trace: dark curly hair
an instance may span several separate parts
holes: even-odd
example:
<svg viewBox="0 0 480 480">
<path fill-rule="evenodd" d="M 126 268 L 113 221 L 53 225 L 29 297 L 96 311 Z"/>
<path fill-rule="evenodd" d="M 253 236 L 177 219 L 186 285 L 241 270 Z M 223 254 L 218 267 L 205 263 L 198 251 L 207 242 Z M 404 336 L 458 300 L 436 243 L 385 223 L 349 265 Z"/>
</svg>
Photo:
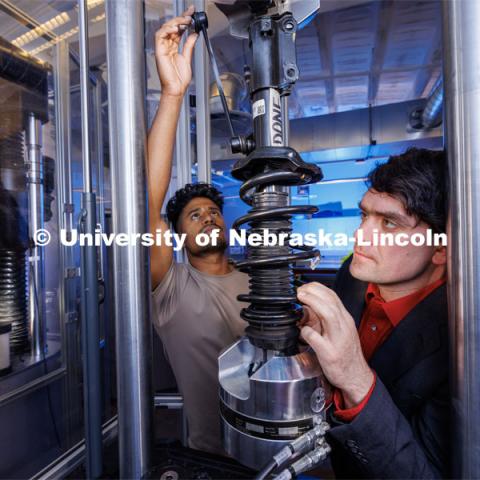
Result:
<svg viewBox="0 0 480 480">
<path fill-rule="evenodd" d="M 386 163 L 378 166 L 369 173 L 367 183 L 369 187 L 379 192 L 387 193 L 402 201 L 407 213 L 428 224 L 436 234 L 446 232 L 447 204 L 448 199 L 447 186 L 447 164 L 445 152 L 414 148 L 410 148 L 403 154 L 396 156 L 391 156 Z"/>
<path fill-rule="evenodd" d="M 173 197 L 171 197 L 167 204 L 166 210 L 168 219 L 171 223 L 177 232 L 177 223 L 181 213 L 185 206 L 193 199 L 197 197 L 204 197 L 213 201 L 223 213 L 223 208 L 224 202 L 222 194 L 217 189 L 211 185 L 206 183 L 197 183 L 193 184 L 192 183 L 184 185 L 184 187 L 176 191 Z"/>
</svg>

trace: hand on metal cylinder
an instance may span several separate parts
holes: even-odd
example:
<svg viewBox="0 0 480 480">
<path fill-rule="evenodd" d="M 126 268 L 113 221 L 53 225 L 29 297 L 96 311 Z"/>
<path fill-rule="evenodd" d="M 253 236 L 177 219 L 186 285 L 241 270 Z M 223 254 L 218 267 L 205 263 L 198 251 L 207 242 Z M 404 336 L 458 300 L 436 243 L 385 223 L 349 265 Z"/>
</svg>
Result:
<svg viewBox="0 0 480 480">
<path fill-rule="evenodd" d="M 185 93 L 192 78 L 192 72 L 191 65 L 194 46 L 199 34 L 191 33 L 187 38 L 180 53 L 179 47 L 182 36 L 192 22 L 192 15 L 194 11 L 194 7 L 190 6 L 182 15 L 167 22 L 156 32 L 155 39 L 155 50 L 157 67 L 162 89 L 162 95 L 168 95 L 178 97 L 182 97 Z"/>
<path fill-rule="evenodd" d="M 361 347 L 359 336 L 353 318 L 345 308 L 336 293 L 324 285 L 314 282 L 302 286 L 297 290 L 298 300 L 307 306 L 308 317 L 301 331 L 301 336 L 312 347 L 316 354 L 323 372 L 331 384 L 342 391 L 346 409 L 350 408 L 360 403 L 368 393 L 374 381 L 374 375 L 364 357 Z"/>
</svg>

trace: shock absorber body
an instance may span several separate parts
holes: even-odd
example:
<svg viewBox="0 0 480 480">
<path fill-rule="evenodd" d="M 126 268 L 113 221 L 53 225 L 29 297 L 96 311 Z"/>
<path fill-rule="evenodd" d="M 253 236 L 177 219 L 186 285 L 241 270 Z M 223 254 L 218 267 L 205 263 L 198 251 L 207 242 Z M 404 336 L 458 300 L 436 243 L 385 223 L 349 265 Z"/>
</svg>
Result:
<svg viewBox="0 0 480 480">
<path fill-rule="evenodd" d="M 242 463 L 253 468 L 259 468 L 285 445 L 323 421 L 326 405 L 330 392 L 313 352 L 298 343 L 299 330 L 297 324 L 303 313 L 297 302 L 293 279 L 292 264 L 298 260 L 318 257 L 319 252 L 310 248 L 293 249 L 288 243 L 272 245 L 263 242 L 262 246 L 248 246 L 246 260 L 237 263 L 237 267 L 250 275 L 250 292 L 242 294 L 237 298 L 249 304 L 240 314 L 247 321 L 246 336 L 224 351 L 219 358 L 220 399 L 224 445 L 227 452 Z M 288 187 L 319 182 L 322 178 L 322 171 L 317 166 L 304 162 L 295 150 L 285 145 L 286 115 L 282 98 L 288 95 L 298 77 L 295 50 L 295 38 L 297 23 L 291 12 L 272 14 L 258 8 L 258 1 L 252 9 L 252 20 L 249 24 L 249 43 L 253 58 L 249 83 L 254 123 L 253 141 L 236 137 L 232 141 L 232 150 L 248 154 L 236 163 L 232 171 L 234 177 L 244 182 L 240 189 L 240 197 L 251 207 L 248 214 L 236 220 L 234 229 L 248 223 L 248 234 L 258 233 L 263 240 L 267 234 L 288 235 L 292 232 L 292 214 L 312 214 L 318 210 L 315 206 L 289 206 Z"/>
<path fill-rule="evenodd" d="M 264 16 L 257 18 L 250 24 L 249 38 L 253 61 L 251 72 L 250 91 L 254 121 L 254 131 L 255 149 L 235 165 L 232 171 L 234 177 L 245 182 L 240 189 L 240 198 L 252 207 L 248 214 L 234 222 L 234 229 L 247 222 L 250 226 L 249 233 L 263 234 L 264 230 L 277 235 L 291 233 L 291 218 L 293 214 L 305 213 L 310 214 L 317 212 L 316 206 L 289 206 L 288 186 L 315 183 L 322 179 L 322 171 L 316 166 L 303 162 L 297 152 L 284 144 L 285 130 L 284 119 L 288 118 L 283 109 L 282 97 L 288 95 L 299 74 L 296 63 L 294 38 L 297 24 L 290 12 L 278 17 Z M 247 260 L 238 264 L 239 268 L 247 271 L 251 277 L 250 295 L 242 295 L 239 299 L 252 304 L 242 311 L 242 317 L 249 322 L 246 332 L 251 342 L 259 348 L 287 353 L 295 353 L 297 347 L 298 331 L 296 324 L 302 314 L 296 303 L 291 265 L 295 260 L 315 257 L 319 252 L 313 250 L 294 253 L 288 243 L 286 245 L 249 247 Z"/>
</svg>

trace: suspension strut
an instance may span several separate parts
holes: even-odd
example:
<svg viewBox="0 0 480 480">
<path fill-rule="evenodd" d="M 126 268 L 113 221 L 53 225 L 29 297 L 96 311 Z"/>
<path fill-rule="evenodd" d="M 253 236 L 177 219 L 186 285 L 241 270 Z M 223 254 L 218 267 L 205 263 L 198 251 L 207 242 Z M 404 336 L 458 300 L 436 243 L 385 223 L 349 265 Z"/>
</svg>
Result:
<svg viewBox="0 0 480 480">
<path fill-rule="evenodd" d="M 298 78 L 295 49 L 295 38 L 297 23 L 291 13 L 287 12 L 281 15 L 269 15 L 257 9 L 255 18 L 249 25 L 249 45 L 252 52 L 253 62 L 248 81 L 254 121 L 254 139 L 235 136 L 213 51 L 207 33 L 208 21 L 205 12 L 198 12 L 193 15 L 193 21 L 196 32 L 203 34 L 211 60 L 212 68 L 232 136 L 231 145 L 233 153 L 242 153 L 247 156 L 237 162 L 232 169 L 232 176 L 244 182 L 240 189 L 240 198 L 251 207 L 248 213 L 234 221 L 233 229 L 248 223 L 248 234 L 258 233 L 263 240 L 266 231 L 280 239 L 280 234 L 290 235 L 292 229 L 292 216 L 296 214 L 313 214 L 319 210 L 314 206 L 289 206 L 288 187 L 319 182 L 323 177 L 321 169 L 317 166 L 304 162 L 295 150 L 285 145 L 285 103 L 283 99 L 289 95 L 294 84 Z M 302 310 L 297 301 L 293 283 L 292 263 L 319 256 L 319 252 L 309 247 L 293 248 L 287 243 L 276 246 L 247 246 L 247 260 L 237 262 L 237 268 L 248 273 L 250 277 L 250 293 L 239 295 L 238 300 L 251 304 L 242 310 L 241 315 L 248 323 L 246 334 L 252 344 L 264 350 L 274 350 L 287 355 L 296 353 L 299 331 L 296 324 L 302 315 Z M 251 3 L 257 7 L 261 2 Z"/>
<path fill-rule="evenodd" d="M 235 136 L 231 123 L 216 63 L 207 33 L 207 19 L 203 11 L 194 15 L 195 31 L 203 33 L 212 62 L 212 68 L 230 129 L 232 152 L 246 155 L 233 166 L 232 175 L 243 182 L 239 196 L 251 207 L 247 214 L 234 222 L 234 229 L 248 224 L 248 234 L 259 234 L 262 246 L 248 246 L 246 260 L 237 263 L 238 268 L 248 273 L 250 278 L 249 293 L 239 295 L 238 300 L 250 303 L 240 314 L 247 322 L 246 335 L 224 350 L 219 357 L 220 408 L 223 443 L 226 452 L 242 464 L 258 469 L 273 457 L 282 456 L 290 444 L 320 425 L 324 431 L 325 407 L 331 399 L 331 391 L 313 351 L 298 344 L 299 331 L 296 324 L 302 313 L 293 284 L 292 264 L 298 260 L 317 257 L 319 252 L 311 248 L 294 249 L 289 243 L 267 243 L 265 238 L 290 238 L 293 214 L 315 214 L 317 206 L 289 206 L 288 187 L 318 182 L 323 178 L 319 167 L 304 162 L 296 151 L 286 145 L 286 99 L 298 77 L 294 43 L 297 23 L 293 14 L 285 9 L 293 7 L 289 2 L 280 1 L 276 4 L 270 0 L 245 1 L 239 0 L 237 5 L 229 5 L 231 26 L 237 27 L 238 14 L 247 14 L 248 35 L 253 61 L 246 75 L 252 106 L 254 133 L 251 137 Z"/>
</svg>

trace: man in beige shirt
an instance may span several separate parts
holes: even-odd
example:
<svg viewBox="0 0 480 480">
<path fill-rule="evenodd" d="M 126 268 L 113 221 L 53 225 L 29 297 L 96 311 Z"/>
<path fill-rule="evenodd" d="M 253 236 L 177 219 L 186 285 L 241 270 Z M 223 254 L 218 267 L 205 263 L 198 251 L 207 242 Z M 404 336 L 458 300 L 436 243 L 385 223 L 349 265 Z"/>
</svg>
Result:
<svg viewBox="0 0 480 480">
<path fill-rule="evenodd" d="M 234 269 L 226 254 L 227 243 L 224 220 L 222 215 L 223 199 L 217 189 L 205 184 L 189 184 L 177 192 L 167 205 L 167 215 L 176 233 L 186 234 L 185 247 L 188 259 L 187 264 L 177 264 L 173 257 L 173 247 L 165 244 L 151 248 L 151 271 L 154 311 L 154 325 L 162 341 L 183 397 L 189 430 L 189 447 L 219 453 L 223 451 L 221 443 L 218 389 L 218 356 L 221 350 L 230 345 L 243 334 L 246 323 L 240 316 L 240 311 L 245 305 L 237 300 L 237 294 L 248 292 L 248 276 Z M 150 230 L 152 234 L 170 229 L 160 215 L 170 181 L 175 134 L 182 101 L 192 76 L 191 59 L 197 34 L 190 34 L 184 44 L 183 51 L 179 53 L 180 38 L 190 23 L 193 8 L 189 8 L 184 14 L 165 23 L 156 34 L 156 61 L 162 88 L 160 104 L 148 137 L 148 163 Z M 210 236 L 218 232 L 218 242 L 211 241 L 205 246 L 198 246 L 196 236 L 202 232 Z"/>
</svg>

